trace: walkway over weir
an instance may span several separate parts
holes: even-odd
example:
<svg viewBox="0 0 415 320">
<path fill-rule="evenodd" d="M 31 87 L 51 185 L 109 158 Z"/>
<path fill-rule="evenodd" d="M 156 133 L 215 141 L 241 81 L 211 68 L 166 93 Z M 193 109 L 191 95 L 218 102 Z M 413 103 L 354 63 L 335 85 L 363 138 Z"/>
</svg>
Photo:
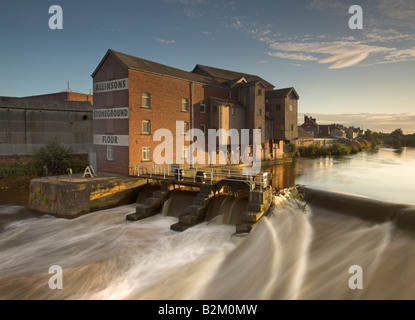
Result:
<svg viewBox="0 0 415 320">
<path fill-rule="evenodd" d="M 213 167 L 194 167 L 172 164 L 174 165 L 135 165 L 129 167 L 129 175 L 139 177 L 145 179 L 149 179 L 170 182 L 183 185 L 200 187 L 202 185 L 208 185 L 221 187 L 226 184 L 232 187 L 240 186 L 248 191 L 257 190 L 261 192 L 266 189 L 270 182 L 270 173 L 251 173 L 248 168 L 240 169 L 228 169 Z"/>
</svg>

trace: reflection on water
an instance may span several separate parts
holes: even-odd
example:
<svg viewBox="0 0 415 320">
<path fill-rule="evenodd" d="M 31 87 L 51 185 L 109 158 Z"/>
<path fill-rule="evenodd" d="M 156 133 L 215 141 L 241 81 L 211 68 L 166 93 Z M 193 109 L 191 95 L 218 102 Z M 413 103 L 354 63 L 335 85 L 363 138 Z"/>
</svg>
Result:
<svg viewBox="0 0 415 320">
<path fill-rule="evenodd" d="M 392 149 L 380 148 L 370 151 L 361 152 L 355 155 L 340 157 L 325 157 L 314 159 L 302 158 L 288 164 L 265 167 L 265 171 L 273 173 L 273 188 L 286 188 L 298 184 L 313 188 L 351 193 L 365 196 L 380 200 L 398 203 L 404 203 L 415 204 L 414 192 L 415 188 L 415 148 Z"/>
<path fill-rule="evenodd" d="M 355 155 L 338 158 L 301 159 L 298 163 L 300 173 L 296 178 L 296 183 L 319 189 L 346 192 L 366 196 L 380 200 L 398 203 L 408 203 L 415 204 L 415 198 L 414 194 L 415 186 L 415 148 L 402 148 L 398 154 L 395 149 L 381 148 L 375 151 L 369 152 L 362 152 Z"/>
</svg>

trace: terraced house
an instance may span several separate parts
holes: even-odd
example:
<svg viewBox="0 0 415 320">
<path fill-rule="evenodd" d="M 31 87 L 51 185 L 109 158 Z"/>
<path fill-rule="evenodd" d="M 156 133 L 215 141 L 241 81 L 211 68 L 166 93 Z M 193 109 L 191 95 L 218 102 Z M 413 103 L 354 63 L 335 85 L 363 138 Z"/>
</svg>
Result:
<svg viewBox="0 0 415 320">
<path fill-rule="evenodd" d="M 129 166 L 154 163 L 153 152 L 161 141 L 154 141 L 154 132 L 159 129 L 169 129 L 173 134 L 174 146 L 180 145 L 180 152 L 174 152 L 173 163 L 181 163 L 189 156 L 188 147 L 193 142 L 186 141 L 179 145 L 176 140 L 176 130 L 181 131 L 179 136 L 194 128 L 202 130 L 206 135 L 209 129 L 235 129 L 239 132 L 243 129 L 261 129 L 262 159 L 274 159 L 281 156 L 282 141 L 296 140 L 295 134 L 289 135 L 285 134 L 287 126 L 274 127 L 273 111 L 267 110 L 267 96 L 275 92 L 274 85 L 258 76 L 201 65 L 196 65 L 192 72 L 182 70 L 112 50 L 108 50 L 92 75 L 94 92 L 94 142 L 97 153 L 97 161 L 98 171 L 124 174 L 128 173 Z M 279 125 L 286 118 L 297 117 L 297 105 L 298 95 L 292 87 L 286 96 L 279 99 L 287 99 L 287 104 L 293 107 L 285 112 L 293 114 L 277 119 Z M 278 130 L 284 130 L 284 134 L 279 134 Z M 208 154 L 204 158 L 208 163 Z M 293 131 L 297 133 L 296 126 Z"/>
</svg>

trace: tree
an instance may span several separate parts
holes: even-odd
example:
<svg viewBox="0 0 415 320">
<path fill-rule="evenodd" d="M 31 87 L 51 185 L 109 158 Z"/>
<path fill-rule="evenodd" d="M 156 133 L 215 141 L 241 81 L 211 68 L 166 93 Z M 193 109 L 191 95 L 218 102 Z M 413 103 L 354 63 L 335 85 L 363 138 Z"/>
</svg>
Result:
<svg viewBox="0 0 415 320">
<path fill-rule="evenodd" d="M 400 128 L 399 128 L 395 130 L 390 134 L 395 135 L 403 136 L 404 134 L 403 130 Z"/>
<path fill-rule="evenodd" d="M 48 172 L 53 175 L 66 174 L 66 168 L 72 167 L 70 160 L 72 153 L 71 148 L 67 148 L 55 141 L 51 141 L 44 146 L 35 151 L 35 155 L 40 171 L 45 165 L 48 169 Z"/>
</svg>

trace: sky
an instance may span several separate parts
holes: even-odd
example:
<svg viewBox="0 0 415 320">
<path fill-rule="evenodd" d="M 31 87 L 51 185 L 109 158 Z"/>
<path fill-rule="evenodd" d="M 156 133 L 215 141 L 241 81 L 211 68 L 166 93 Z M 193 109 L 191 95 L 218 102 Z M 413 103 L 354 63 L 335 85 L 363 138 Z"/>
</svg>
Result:
<svg viewBox="0 0 415 320">
<path fill-rule="evenodd" d="M 299 95 L 299 121 L 300 125 L 305 114 L 316 118 L 319 124 L 339 123 L 388 133 L 400 127 L 406 133 L 415 133 L 415 0 L 409 0 L 286 0 L 281 1 L 261 0 L 257 1 L 235 0 L 157 0 L 153 1 L 113 0 L 90 1 L 0 0 L 0 96 L 27 96 L 67 90 L 67 81 L 72 91 L 89 93 L 92 86 L 91 75 L 108 49 L 112 49 L 188 71 L 199 64 L 258 75 L 279 88 L 294 87 Z M 50 30 L 48 22 L 52 15 L 48 12 L 51 5 L 61 5 L 63 12 L 63 29 Z M 350 29 L 349 22 L 356 12 L 348 13 L 352 4 L 362 7 L 363 29 Z"/>
</svg>

